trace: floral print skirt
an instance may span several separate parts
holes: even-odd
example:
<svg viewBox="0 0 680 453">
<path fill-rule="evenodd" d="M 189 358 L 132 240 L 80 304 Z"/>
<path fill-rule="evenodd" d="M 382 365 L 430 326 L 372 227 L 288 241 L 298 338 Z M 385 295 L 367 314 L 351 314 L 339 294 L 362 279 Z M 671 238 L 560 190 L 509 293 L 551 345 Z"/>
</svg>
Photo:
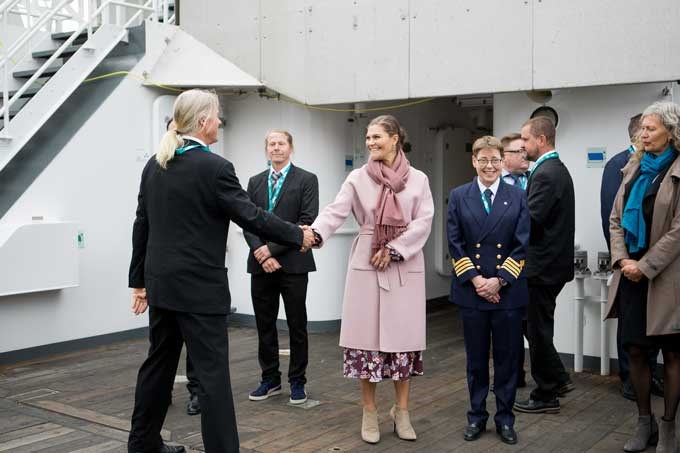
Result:
<svg viewBox="0 0 680 453">
<path fill-rule="evenodd" d="M 412 376 L 416 376 L 423 375 L 423 370 L 422 351 L 404 352 L 393 353 L 378 351 L 368 351 L 348 348 L 344 348 L 343 375 L 349 378 L 367 379 L 371 382 L 380 382 L 381 380 L 390 378 L 395 381 L 406 381 Z"/>
</svg>

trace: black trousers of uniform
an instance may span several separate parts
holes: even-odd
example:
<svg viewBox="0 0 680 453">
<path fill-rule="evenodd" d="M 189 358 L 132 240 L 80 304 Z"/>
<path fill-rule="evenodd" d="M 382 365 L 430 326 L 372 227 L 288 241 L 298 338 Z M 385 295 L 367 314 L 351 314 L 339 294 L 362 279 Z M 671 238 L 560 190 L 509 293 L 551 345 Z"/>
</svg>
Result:
<svg viewBox="0 0 680 453">
<path fill-rule="evenodd" d="M 531 393 L 531 399 L 545 402 L 556 398 L 558 388 L 567 383 L 570 378 L 554 346 L 554 315 L 556 304 L 556 298 L 564 286 L 564 283 L 550 285 L 537 285 L 529 284 L 529 303 L 527 309 L 527 330 L 529 345 L 531 372 L 533 378 L 538 386 Z"/>
<path fill-rule="evenodd" d="M 132 422 L 128 443 L 128 451 L 133 452 L 153 451 L 162 445 L 160 432 L 165 420 L 182 346 L 184 342 L 199 381 L 198 397 L 201 407 L 201 425 L 204 445 L 208 453 L 230 453 L 239 451 L 239 442 L 230 381 L 228 354 L 228 339 L 225 329 L 226 315 L 209 315 L 181 312 L 149 306 L 150 347 L 148 355 L 138 373 Z"/>
<path fill-rule="evenodd" d="M 258 358 L 262 373 L 262 380 L 277 383 L 281 382 L 281 374 L 279 370 L 279 355 L 278 334 L 276 325 L 279 309 L 279 298 L 282 296 L 289 330 L 290 350 L 290 358 L 288 374 L 289 383 L 297 382 L 306 383 L 306 370 L 308 362 L 308 347 L 306 297 L 308 281 L 308 273 L 290 274 L 279 271 L 269 274 L 252 274 L 251 279 L 251 294 L 258 333 Z"/>
<path fill-rule="evenodd" d="M 494 391 L 496 402 L 496 413 L 494 419 L 496 426 L 500 427 L 504 425 L 513 426 L 515 418 L 512 410 L 515 400 L 517 382 L 519 350 L 523 347 L 521 340 L 521 326 L 524 308 L 484 310 L 461 307 L 461 316 L 463 324 L 466 355 L 467 379 L 470 401 L 470 409 L 467 414 L 468 423 L 486 424 L 489 414 L 486 409 L 486 400 L 489 390 L 489 347 L 492 345 L 494 373 Z"/>
</svg>

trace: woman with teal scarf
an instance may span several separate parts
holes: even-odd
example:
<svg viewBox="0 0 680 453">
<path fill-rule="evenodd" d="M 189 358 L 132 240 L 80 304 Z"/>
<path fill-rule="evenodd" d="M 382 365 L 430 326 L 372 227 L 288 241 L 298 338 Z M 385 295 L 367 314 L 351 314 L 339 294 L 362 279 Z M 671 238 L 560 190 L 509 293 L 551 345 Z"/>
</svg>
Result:
<svg viewBox="0 0 680 453">
<path fill-rule="evenodd" d="M 675 418 L 680 400 L 680 286 L 676 281 L 680 276 L 680 161 L 677 157 L 680 146 L 680 105 L 668 102 L 657 102 L 645 110 L 642 117 L 642 129 L 637 141 L 638 151 L 623 171 L 624 177 L 616 199 L 610 220 L 612 262 L 615 270 L 609 294 L 607 317 L 618 317 L 623 346 L 630 355 L 630 378 L 637 396 L 638 418 L 636 433 L 623 447 L 626 452 L 644 451 L 648 445 L 657 445 L 656 452 L 678 453 L 675 431 Z M 662 350 L 664 361 L 664 416 L 657 422 L 651 411 L 651 371 L 648 364 L 648 351 L 656 346 Z"/>
</svg>

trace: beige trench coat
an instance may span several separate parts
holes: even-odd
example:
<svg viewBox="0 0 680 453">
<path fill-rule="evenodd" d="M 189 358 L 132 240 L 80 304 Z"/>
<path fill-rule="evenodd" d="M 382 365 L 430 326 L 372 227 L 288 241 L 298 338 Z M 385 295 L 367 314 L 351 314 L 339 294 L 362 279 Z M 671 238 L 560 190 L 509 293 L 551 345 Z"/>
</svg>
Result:
<svg viewBox="0 0 680 453">
<path fill-rule="evenodd" d="M 389 244 L 405 259 L 401 262 L 392 262 L 387 271 L 379 272 L 370 264 L 375 210 L 381 187 L 371 179 L 365 165 L 349 174 L 334 201 L 323 209 L 312 225 L 320 234 L 324 242 L 340 227 L 351 212 L 360 226 L 360 231 L 354 240 L 348 264 L 343 304 L 340 340 L 340 346 L 354 349 L 389 352 L 407 352 L 424 350 L 426 346 L 426 316 L 425 267 L 422 249 L 429 237 L 434 210 L 433 201 L 427 177 L 423 172 L 411 167 L 408 181 L 404 190 L 396 195 L 407 223 L 407 230 Z"/>
<path fill-rule="evenodd" d="M 655 200 L 648 251 L 637 264 L 649 281 L 647 307 L 647 335 L 680 334 L 680 160 L 679 156 L 671 166 L 661 183 Z M 624 241 L 624 230 L 621 226 L 625 185 L 631 181 L 640 165 L 637 161 L 631 160 L 623 170 L 623 180 L 616 197 L 610 220 L 611 246 L 611 260 L 615 269 L 609 293 L 605 319 L 617 317 L 618 313 L 615 299 L 622 274 L 618 266 L 618 262 L 629 257 Z"/>
</svg>

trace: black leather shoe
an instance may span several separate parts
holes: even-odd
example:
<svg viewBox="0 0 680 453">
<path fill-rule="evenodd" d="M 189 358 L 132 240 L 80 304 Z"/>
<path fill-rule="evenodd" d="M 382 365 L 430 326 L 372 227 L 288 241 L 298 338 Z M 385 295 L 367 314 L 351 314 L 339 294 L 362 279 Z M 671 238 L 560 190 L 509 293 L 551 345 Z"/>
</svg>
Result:
<svg viewBox="0 0 680 453">
<path fill-rule="evenodd" d="M 191 416 L 200 414 L 201 413 L 201 409 L 199 400 L 197 394 L 191 394 L 189 398 L 189 400 L 187 404 L 187 414 Z"/>
<path fill-rule="evenodd" d="M 560 404 L 556 398 L 546 402 L 531 399 L 522 402 L 518 401 L 514 403 L 514 409 L 520 412 L 527 413 L 544 413 L 555 414 L 560 412 Z"/>
<path fill-rule="evenodd" d="M 558 386 L 557 393 L 558 397 L 563 397 L 568 393 L 572 391 L 576 388 L 574 383 L 570 380 Z"/>
<path fill-rule="evenodd" d="M 178 446 L 171 446 L 166 444 L 162 444 L 160 448 L 156 450 L 144 452 L 140 452 L 132 450 L 128 450 L 128 453 L 185 453 L 185 447 L 180 445 Z"/>
<path fill-rule="evenodd" d="M 660 397 L 664 397 L 664 383 L 662 378 L 657 377 L 653 375 L 652 377 L 651 388 L 651 394 Z"/>
<path fill-rule="evenodd" d="M 472 441 L 477 440 L 486 429 L 486 425 L 483 423 L 471 423 L 464 429 L 464 439 L 467 441 Z"/>
<path fill-rule="evenodd" d="M 517 443 L 517 435 L 513 427 L 507 425 L 503 425 L 497 428 L 496 426 L 496 431 L 499 435 L 501 439 L 504 443 L 513 445 Z"/>
<path fill-rule="evenodd" d="M 631 382 L 629 380 L 624 382 L 623 382 L 620 391 L 622 396 L 626 399 L 632 401 L 636 401 L 636 395 L 635 390 Z"/>
</svg>

